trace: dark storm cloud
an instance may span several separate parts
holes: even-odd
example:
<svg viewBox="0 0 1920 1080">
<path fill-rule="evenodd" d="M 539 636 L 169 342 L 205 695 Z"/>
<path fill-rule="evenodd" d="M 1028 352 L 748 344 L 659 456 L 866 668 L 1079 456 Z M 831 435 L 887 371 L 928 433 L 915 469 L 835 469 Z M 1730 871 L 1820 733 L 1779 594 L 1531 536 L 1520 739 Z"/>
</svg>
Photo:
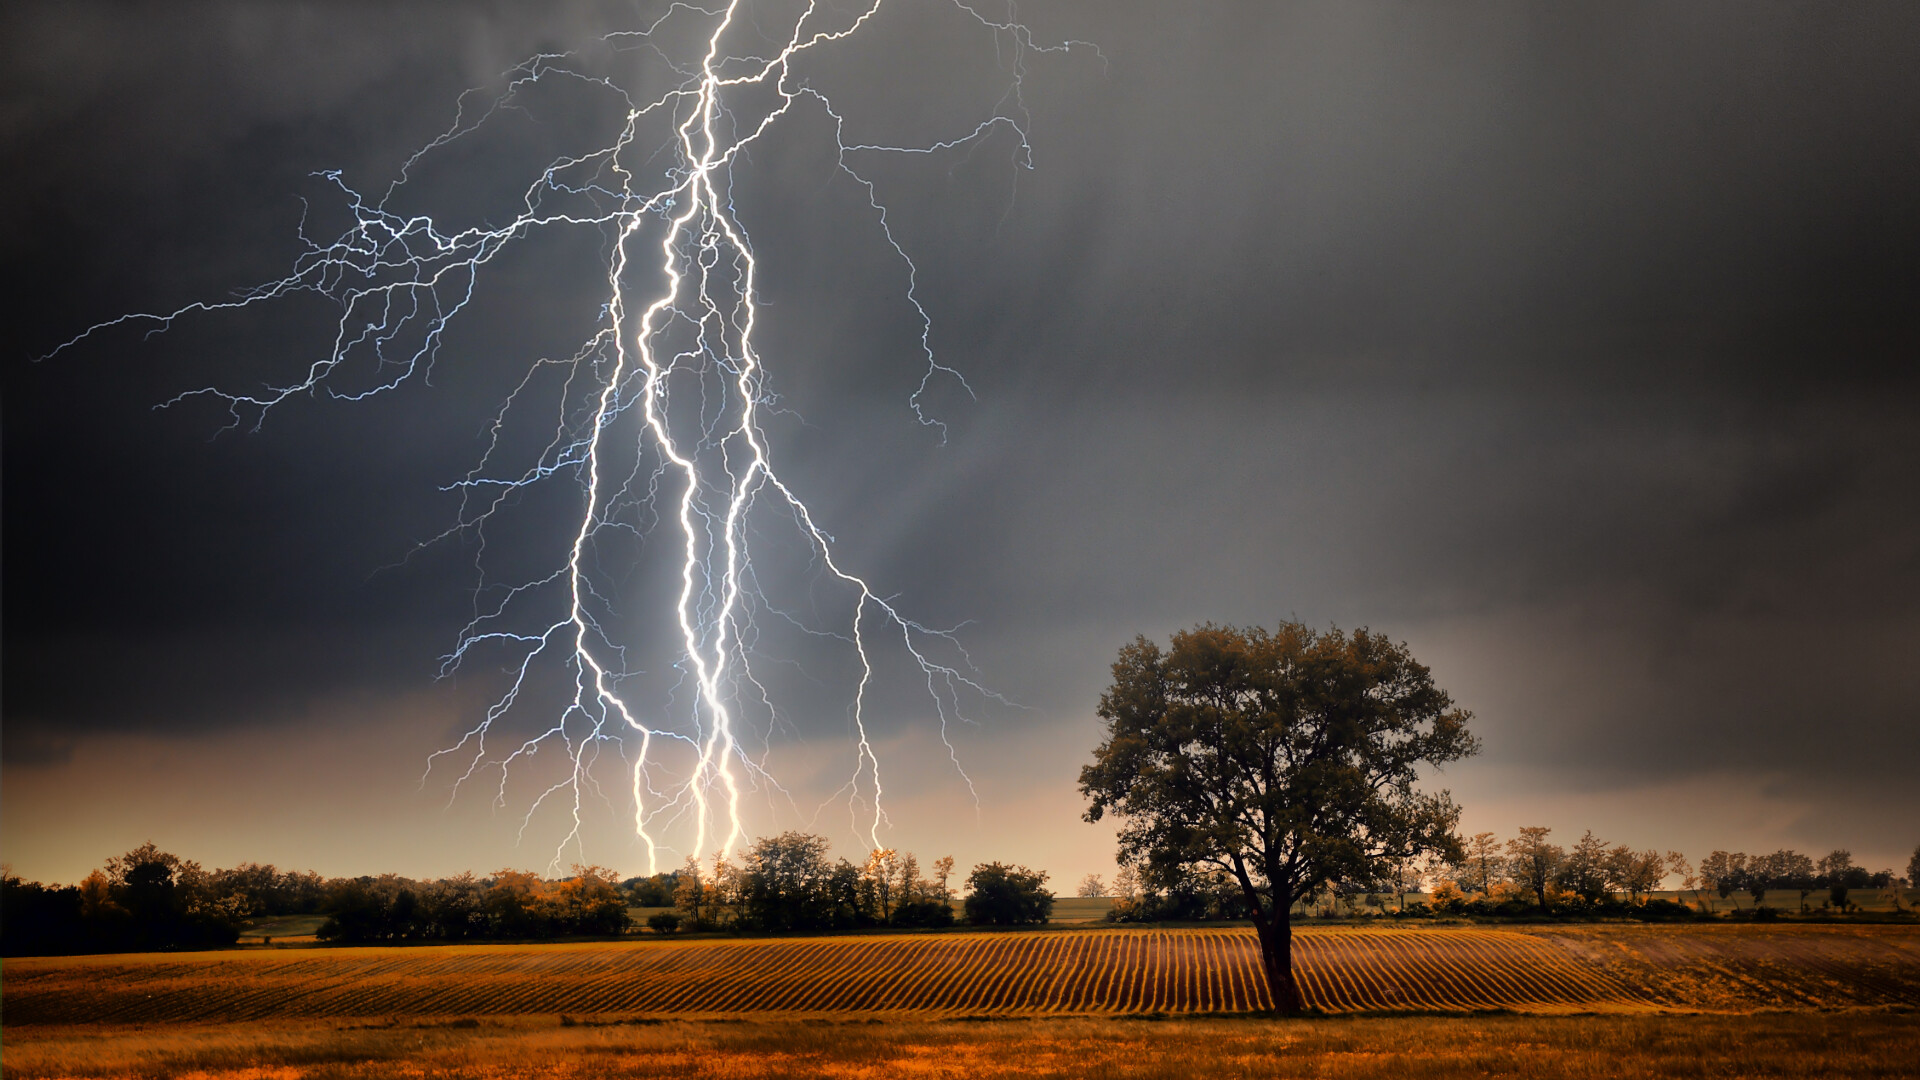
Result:
<svg viewBox="0 0 1920 1080">
<path fill-rule="evenodd" d="M 1905 4 L 1464 6 L 1089 3 L 1023 6 L 1040 35 L 1098 40 L 1109 65 L 1081 53 L 1030 63 L 1036 171 L 1010 171 L 1008 142 L 936 167 L 878 166 L 935 320 L 935 344 L 979 392 L 937 391 L 953 437 L 943 448 L 904 406 L 917 375 L 891 257 L 803 200 L 856 201 L 798 144 L 766 151 L 782 183 L 745 182 L 741 198 L 769 266 L 766 353 L 808 358 L 774 378 L 804 424 L 781 421 L 789 468 L 858 563 L 937 622 L 969 619 L 988 668 L 1053 717 L 1084 717 L 1115 645 L 1199 619 L 1368 623 L 1441 651 L 1478 701 L 1492 755 L 1588 783 L 1729 768 L 1890 781 L 1920 755 L 1920 694 L 1907 659 L 1920 644 L 1920 368 L 1920 10 Z M 575 335 L 560 316 L 585 294 L 532 259 L 514 268 L 448 353 L 447 386 L 356 407 L 300 401 L 258 435 L 209 438 L 216 414 L 146 409 L 181 389 L 310 350 L 326 331 L 324 310 L 197 324 L 151 342 L 126 333 L 45 366 L 8 359 L 5 416 L 8 760 L 22 722 L 46 732 L 202 728 L 288 714 L 286 699 L 425 681 L 465 607 L 458 545 L 380 573 L 451 519 L 435 488 L 471 464 L 492 376 Z M 96 318 L 218 294 L 282 271 L 310 169 L 339 166 L 373 184 L 447 123 L 455 96 L 523 55 L 636 19 L 583 6 L 537 17 L 518 7 L 89 6 L 15 4 L 6 15 L 7 265 L 35 267 L 15 354 L 39 353 Z M 875 57 L 844 90 L 879 132 L 914 119 L 912 72 Z M 476 186 L 500 163 L 471 161 Z"/>
</svg>

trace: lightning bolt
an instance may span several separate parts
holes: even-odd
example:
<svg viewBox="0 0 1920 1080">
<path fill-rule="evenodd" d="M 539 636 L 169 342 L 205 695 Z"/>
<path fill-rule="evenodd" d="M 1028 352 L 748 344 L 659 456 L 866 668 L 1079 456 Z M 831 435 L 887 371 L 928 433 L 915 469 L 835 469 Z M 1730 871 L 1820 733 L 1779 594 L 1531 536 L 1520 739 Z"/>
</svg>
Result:
<svg viewBox="0 0 1920 1080">
<path fill-rule="evenodd" d="M 329 348 L 296 379 L 248 393 L 202 386 L 164 404 L 206 397 L 224 403 L 232 426 L 258 430 L 269 412 L 298 395 L 358 400 L 431 379 L 449 325 L 473 302 L 482 272 L 502 252 L 538 233 L 591 228 L 603 236 L 606 296 L 593 329 L 569 358 L 537 360 L 492 417 L 480 462 L 446 489 L 459 495 L 458 521 L 422 548 L 461 536 L 475 540 L 473 614 L 442 661 L 443 677 L 481 653 L 504 657 L 505 689 L 456 743 L 430 755 L 422 783 L 446 762 L 458 772 L 449 792 L 496 772 L 495 804 L 506 805 L 509 775 L 535 754 L 558 749 L 566 766 L 525 808 L 521 836 L 544 806 L 557 802 L 570 822 L 552 857 L 582 848 L 588 804 L 607 799 L 594 770 L 609 746 L 624 758 L 634 828 L 655 873 L 669 850 L 730 855 L 743 839 L 743 797 L 753 790 L 792 799 L 742 735 L 745 710 L 766 717 L 765 746 L 781 714 L 756 663 L 764 619 L 847 649 L 857 671 L 847 707 L 853 771 L 827 804 L 844 801 L 852 828 L 876 849 L 887 823 L 882 770 L 869 720 L 877 634 L 896 642 L 923 678 L 951 764 L 979 800 L 949 733 L 967 699 L 1006 701 L 982 684 L 954 629 L 923 626 L 836 559 L 834 539 L 776 467 L 762 415 L 779 407 L 756 343 L 759 262 L 734 202 L 735 173 L 776 127 L 810 110 L 831 126 L 835 167 L 862 195 L 879 239 L 900 262 L 903 299 L 918 321 L 920 379 L 908 402 L 919 423 L 946 437 L 925 399 L 939 379 L 972 394 L 960 372 L 938 361 L 915 267 L 863 162 L 875 156 L 974 152 L 1000 131 L 1011 136 L 1015 168 L 1033 168 L 1024 85 L 1030 55 L 1096 48 L 1083 41 L 1042 44 L 1012 15 L 996 19 L 963 0 L 945 1 L 993 52 L 1004 87 L 997 103 L 971 126 L 915 146 L 849 140 L 847 115 L 799 66 L 870 28 L 889 0 L 840 11 L 816 1 L 759 7 L 737 0 L 720 6 L 674 2 L 649 25 L 599 39 L 605 56 L 650 58 L 642 72 L 667 73 L 665 88 L 647 97 L 579 52 L 537 54 L 504 73 L 500 92 L 462 94 L 452 126 L 409 157 L 377 200 L 361 195 L 337 170 L 315 174 L 336 190 L 351 220 L 337 238 L 319 243 L 301 222 L 302 251 L 289 274 L 221 301 L 192 303 L 166 314 L 134 313 L 94 325 L 53 352 L 127 323 L 165 332 L 181 319 L 312 293 L 341 310 Z M 399 207 L 417 173 L 504 114 L 537 110 L 540 93 L 565 85 L 620 103 L 612 136 L 585 152 L 554 157 L 524 190 L 505 224 L 456 226 Z M 670 621 L 677 656 L 661 702 L 636 704 L 647 673 L 630 665 L 615 595 L 621 576 L 605 569 L 621 538 L 644 539 L 669 522 L 679 563 Z M 559 565 L 540 575 L 494 580 L 495 523 L 544 484 L 572 479 L 578 506 Z M 843 594 L 846 616 L 838 628 L 817 626 L 766 598 L 749 544 L 770 512 L 787 523 L 821 578 Z M 531 464 L 510 465 L 520 416 L 541 400 L 558 415 Z M 538 705 L 540 665 L 558 661 L 570 684 L 556 705 Z M 507 735 L 506 718 L 530 711 L 546 717 L 529 736 Z M 667 844 L 671 830 L 691 831 L 691 847 Z"/>
</svg>

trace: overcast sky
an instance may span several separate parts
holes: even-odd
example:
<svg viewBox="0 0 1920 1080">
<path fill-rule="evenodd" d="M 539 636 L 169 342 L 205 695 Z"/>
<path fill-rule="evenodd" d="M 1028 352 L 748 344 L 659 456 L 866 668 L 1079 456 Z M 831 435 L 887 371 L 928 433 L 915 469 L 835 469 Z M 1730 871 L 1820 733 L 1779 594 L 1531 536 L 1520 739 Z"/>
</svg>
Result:
<svg viewBox="0 0 1920 1080">
<path fill-rule="evenodd" d="M 785 411 L 767 423 L 781 466 L 860 573 L 927 625 L 956 625 L 984 680 L 1018 707 L 979 703 L 952 737 L 979 803 L 949 761 L 925 702 L 884 694 L 874 717 L 897 848 L 1044 867 L 1061 886 L 1112 867 L 1111 828 L 1081 823 L 1077 773 L 1100 736 L 1093 709 L 1119 645 L 1201 622 L 1367 626 L 1404 641 L 1476 720 L 1484 753 L 1444 774 L 1473 832 L 1536 824 L 1662 850 L 1851 849 L 1873 868 L 1905 864 L 1920 825 L 1920 9 L 1911 4 L 1418 5 L 1029 0 L 1019 11 L 1039 42 L 1081 38 L 1099 47 L 1024 57 L 1032 170 L 1005 133 L 970 150 L 877 164 L 872 173 L 932 321 L 932 347 L 974 390 L 939 381 L 928 399 L 948 438 L 917 422 L 910 400 L 922 369 L 897 262 L 806 116 L 742 171 L 739 208 L 764 265 L 763 357 Z M 0 244 L 17 284 L 4 370 L 4 711 L 0 849 L 21 875 L 67 881 L 147 839 L 200 862 L 427 875 L 547 864 L 558 820 L 522 817 L 537 786 L 451 792 L 426 759 L 473 725 L 498 685 L 486 669 L 435 679 L 472 603 L 471 543 L 414 549 L 458 520 L 447 485 L 480 459 L 488 420 L 533 359 L 575 348 L 594 325 L 597 240 L 532 239 L 499 260 L 443 344 L 434 379 L 359 403 L 301 396 L 239 434 L 210 403 L 152 407 L 197 386 L 252 388 L 324 356 L 334 315 L 301 300 L 98 335 L 44 363 L 34 359 L 101 319 L 216 299 L 287 273 L 308 199 L 316 229 L 340 218 L 317 169 L 376 192 L 453 120 L 458 97 L 531 53 L 578 49 L 653 20 L 655 5 L 28 3 L 0 10 Z M 849 141 L 931 140 L 994 102 L 1009 62 L 941 0 L 891 0 L 868 40 L 811 73 L 847 115 Z M 606 109 L 588 91 L 554 95 L 423 165 L 409 210 L 497 222 L 559 144 L 603 136 Z M 778 744 L 792 801 L 755 800 L 753 829 L 815 828 L 852 856 L 860 840 L 835 792 L 850 767 L 843 714 L 800 707 Z M 590 812 L 586 856 L 628 872 L 645 869 L 619 783 Z"/>
</svg>

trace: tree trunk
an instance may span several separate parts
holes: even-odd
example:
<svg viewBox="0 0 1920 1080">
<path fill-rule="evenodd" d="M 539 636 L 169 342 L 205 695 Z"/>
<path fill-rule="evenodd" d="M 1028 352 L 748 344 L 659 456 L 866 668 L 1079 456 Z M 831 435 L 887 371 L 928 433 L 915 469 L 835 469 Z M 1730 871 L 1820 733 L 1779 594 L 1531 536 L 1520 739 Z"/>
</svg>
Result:
<svg viewBox="0 0 1920 1080">
<path fill-rule="evenodd" d="M 1276 902 L 1271 919 L 1254 918 L 1255 925 L 1261 947 L 1263 966 L 1275 1010 L 1283 1015 L 1295 1015 L 1302 1011 L 1303 1005 L 1291 966 L 1291 941 L 1290 910 Z"/>
</svg>

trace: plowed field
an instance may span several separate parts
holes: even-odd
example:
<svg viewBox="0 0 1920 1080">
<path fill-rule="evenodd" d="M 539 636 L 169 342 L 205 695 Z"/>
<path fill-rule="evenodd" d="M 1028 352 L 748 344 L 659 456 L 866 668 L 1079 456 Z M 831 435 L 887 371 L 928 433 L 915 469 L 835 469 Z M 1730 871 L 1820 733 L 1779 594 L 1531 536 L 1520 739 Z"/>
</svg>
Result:
<svg viewBox="0 0 1920 1080">
<path fill-rule="evenodd" d="M 0 1003 L 6 1024 L 131 1023 L 321 1017 L 589 1014 L 709 1016 L 744 1014 L 996 1015 L 1244 1012 L 1270 1008 L 1251 929 L 1231 928 L 864 936 L 799 939 L 290 950 L 7 960 Z M 1310 929 L 1296 933 L 1296 966 L 1308 1004 L 1326 1012 L 1506 1010 L 1535 1013 L 1920 1005 L 1920 934 L 1908 928 L 1604 928 L 1528 931 L 1459 928 L 1362 930 Z"/>
</svg>

